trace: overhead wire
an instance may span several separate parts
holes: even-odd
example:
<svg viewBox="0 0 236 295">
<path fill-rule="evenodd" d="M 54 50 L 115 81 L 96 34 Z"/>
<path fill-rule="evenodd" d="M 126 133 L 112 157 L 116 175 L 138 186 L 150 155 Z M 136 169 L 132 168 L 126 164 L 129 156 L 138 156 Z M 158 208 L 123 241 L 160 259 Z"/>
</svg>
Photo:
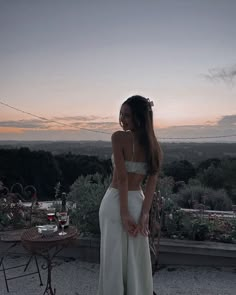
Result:
<svg viewBox="0 0 236 295">
<path fill-rule="evenodd" d="M 62 126 L 66 127 L 70 127 L 90 132 L 99 133 L 104 134 L 111 135 L 111 133 L 99 130 L 90 129 L 82 127 L 75 127 L 74 125 L 57 121 L 58 120 L 52 120 L 45 117 L 40 116 L 32 113 L 15 107 L 4 102 L 0 101 L 0 104 L 14 110 L 28 115 L 39 119 L 50 123 L 55 123 Z M 208 136 L 187 137 L 159 137 L 159 139 L 166 140 L 186 140 L 205 139 L 213 139 L 224 138 L 235 137 L 236 135 L 236 134 L 228 134 L 228 135 Z"/>
<path fill-rule="evenodd" d="M 99 130 L 95 130 L 82 127 L 75 127 L 74 125 L 53 120 L 37 115 L 12 106 L 8 104 L 1 101 L 0 100 L 0 104 L 1 104 L 7 107 L 17 111 L 31 116 L 50 123 L 55 123 L 65 127 L 71 127 L 77 129 L 83 130 L 91 132 L 107 134 L 110 135 L 110 133 L 103 131 Z"/>
</svg>

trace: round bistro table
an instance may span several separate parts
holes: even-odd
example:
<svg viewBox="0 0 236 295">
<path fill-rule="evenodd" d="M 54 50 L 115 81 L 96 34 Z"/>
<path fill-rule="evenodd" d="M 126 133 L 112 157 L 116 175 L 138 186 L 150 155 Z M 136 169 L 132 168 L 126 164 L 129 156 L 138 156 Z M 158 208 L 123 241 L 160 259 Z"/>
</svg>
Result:
<svg viewBox="0 0 236 295">
<path fill-rule="evenodd" d="M 51 280 L 52 264 L 53 258 L 64 248 L 70 245 L 77 235 L 77 230 L 74 226 L 70 226 L 65 229 L 66 235 L 59 235 L 59 231 L 56 232 L 49 236 L 44 236 L 38 232 L 38 228 L 34 227 L 24 231 L 21 237 L 21 241 L 24 248 L 32 254 L 41 256 L 46 259 L 47 265 L 47 283 L 43 295 L 47 294 L 50 295 L 56 295 L 56 288 L 53 289 Z"/>
</svg>

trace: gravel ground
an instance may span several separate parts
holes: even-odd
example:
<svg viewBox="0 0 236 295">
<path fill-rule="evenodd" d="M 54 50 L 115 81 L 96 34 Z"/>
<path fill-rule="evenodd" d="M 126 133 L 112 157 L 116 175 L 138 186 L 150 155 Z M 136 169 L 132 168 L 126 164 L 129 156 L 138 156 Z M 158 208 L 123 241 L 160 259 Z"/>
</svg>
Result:
<svg viewBox="0 0 236 295">
<path fill-rule="evenodd" d="M 236 295 L 236 267 L 221 267 L 217 268 L 209 267 L 170 266 L 169 266 L 161 269 L 154 275 L 154 289 L 158 295 L 174 295 L 178 294 L 185 295 Z M 99 264 L 88 263 L 70 259 L 57 258 L 52 272 L 52 276 L 53 286 L 56 286 L 56 295 L 96 295 L 96 291 L 98 282 Z M 44 286 L 40 287 L 38 277 L 34 275 L 16 279 L 9 282 L 10 293 L 7 293 L 2 271 L 0 274 L 0 295 L 42 295 L 44 291 L 46 279 L 46 270 L 41 270 Z M 14 262 L 20 263 L 24 262 L 24 257 L 16 256 L 8 259 L 8 264 Z M 11 276 L 16 274 L 16 270 L 11 270 Z M 40 258 L 40 266 L 45 262 Z M 116 295 L 115 292 L 110 295 Z M 34 265 L 30 267 L 33 269 Z"/>
</svg>

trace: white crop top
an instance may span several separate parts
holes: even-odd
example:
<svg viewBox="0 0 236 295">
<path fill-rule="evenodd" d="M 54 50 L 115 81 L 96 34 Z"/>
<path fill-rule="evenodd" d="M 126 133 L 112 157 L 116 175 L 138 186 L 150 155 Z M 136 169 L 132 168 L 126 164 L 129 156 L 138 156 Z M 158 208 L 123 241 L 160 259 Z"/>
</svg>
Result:
<svg viewBox="0 0 236 295">
<path fill-rule="evenodd" d="M 147 163 L 145 162 L 137 162 L 133 161 L 134 153 L 134 141 L 133 144 L 133 151 L 132 160 L 130 161 L 125 160 L 125 165 L 127 172 L 131 173 L 135 173 L 145 175 L 147 174 Z M 114 155 L 112 154 L 111 158 L 113 167 L 115 167 L 114 159 Z"/>
<path fill-rule="evenodd" d="M 132 173 L 143 174 L 143 175 L 147 174 L 147 163 L 145 162 L 126 161 L 125 160 L 125 165 L 127 172 Z M 115 167 L 114 158 L 113 153 L 111 157 L 113 167 Z"/>
</svg>

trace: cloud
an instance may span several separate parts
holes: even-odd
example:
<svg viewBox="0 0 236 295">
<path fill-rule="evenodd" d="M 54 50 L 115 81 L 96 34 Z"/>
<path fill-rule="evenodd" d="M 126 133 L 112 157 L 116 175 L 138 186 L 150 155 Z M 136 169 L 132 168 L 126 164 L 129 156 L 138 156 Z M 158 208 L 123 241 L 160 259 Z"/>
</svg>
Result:
<svg viewBox="0 0 236 295">
<path fill-rule="evenodd" d="M 96 129 L 100 129 L 113 130 L 115 128 L 117 129 L 119 126 L 117 122 L 87 122 L 83 123 L 74 123 L 73 125 L 76 127 L 81 128 Z"/>
<path fill-rule="evenodd" d="M 236 64 L 233 65 L 229 67 L 217 68 L 213 68 L 208 70 L 208 74 L 203 75 L 205 78 L 209 80 L 214 82 L 218 82 L 222 81 L 228 84 L 229 84 L 233 85 L 236 77 Z"/>
<path fill-rule="evenodd" d="M 75 130 L 86 129 L 106 131 L 107 130 L 112 132 L 118 128 L 118 123 L 113 121 L 104 121 L 112 118 L 108 117 L 88 116 L 89 117 L 83 116 L 77 116 L 75 117 L 63 117 L 51 120 L 46 121 L 33 119 L 29 120 L 7 121 L 0 121 L 0 128 L 15 128 L 14 130 L 18 129 L 29 130 L 57 130 L 61 129 L 66 130 Z M 68 121 L 64 124 L 63 121 Z M 101 120 L 103 121 L 96 121 Z"/>
<path fill-rule="evenodd" d="M 11 139 L 22 140 L 87 140 L 109 140 L 112 133 L 120 128 L 119 124 L 111 120 L 109 121 L 95 121 L 102 118 L 97 116 L 95 120 L 89 121 L 90 115 L 80 122 L 69 123 L 62 127 L 58 125 L 38 120 L 4 121 L 0 123 L 0 140 L 7 140 Z M 165 128 L 158 128 L 155 130 L 158 138 L 162 141 L 187 141 L 204 142 L 208 141 L 227 142 L 236 142 L 236 136 L 231 136 L 236 133 L 235 129 L 236 123 L 236 114 L 219 117 L 217 122 L 208 121 L 201 125 L 192 125 L 172 126 Z"/>
<path fill-rule="evenodd" d="M 90 115 L 92 116 L 72 116 L 58 117 L 54 117 L 53 120 L 58 121 L 56 120 L 63 121 L 72 121 L 70 122 L 77 121 L 81 121 L 83 122 L 88 121 L 105 120 L 111 119 L 111 117 L 106 117 L 96 116 Z"/>
<path fill-rule="evenodd" d="M 221 126 L 232 127 L 236 127 L 236 115 L 228 115 L 230 116 L 225 116 L 220 119 L 217 124 L 217 125 Z"/>
<path fill-rule="evenodd" d="M 180 141 L 220 141 L 224 142 L 227 141 L 231 142 L 232 141 L 236 142 L 236 133 L 235 129 L 236 123 L 236 115 L 227 115 L 229 116 L 224 116 L 220 118 L 217 122 L 209 124 L 209 123 L 201 125 L 190 125 L 176 126 L 172 126 L 165 128 L 160 128 L 155 131 L 159 139 L 165 141 L 175 140 Z"/>
<path fill-rule="evenodd" d="M 0 127 L 13 127 L 17 128 L 32 129 L 36 128 L 37 129 L 43 129 L 48 128 L 48 123 L 47 121 L 37 120 L 33 119 L 35 120 L 27 120 L 9 121 L 0 121 Z"/>
</svg>

